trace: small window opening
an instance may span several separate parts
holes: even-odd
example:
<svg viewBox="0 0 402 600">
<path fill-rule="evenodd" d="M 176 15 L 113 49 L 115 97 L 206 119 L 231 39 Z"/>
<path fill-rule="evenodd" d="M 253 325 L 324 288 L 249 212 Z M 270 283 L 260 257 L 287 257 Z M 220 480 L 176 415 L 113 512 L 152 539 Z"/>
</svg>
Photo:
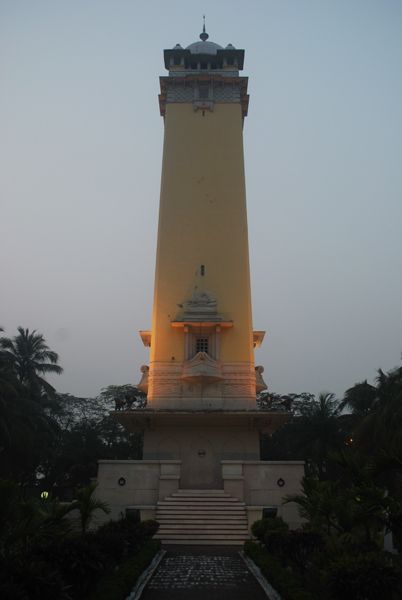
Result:
<svg viewBox="0 0 402 600">
<path fill-rule="evenodd" d="M 200 270 L 201 277 L 202 276 L 206 275 L 205 274 L 205 265 L 201 265 Z"/>
<path fill-rule="evenodd" d="M 201 352 L 203 352 L 208 353 L 208 345 L 209 347 L 208 340 L 209 342 L 208 337 L 200 337 L 196 338 L 196 353 Z"/>
<path fill-rule="evenodd" d="M 192 68 L 190 69 L 196 70 L 197 68 L 197 63 L 193 63 L 195 62 L 191 63 L 190 67 Z"/>
<path fill-rule="evenodd" d="M 208 68 L 208 64 L 205 62 L 201 62 L 201 66 L 200 64 L 202 70 L 206 70 Z"/>
<path fill-rule="evenodd" d="M 174 59 L 174 65 L 180 65 L 181 60 L 180 56 L 175 56 Z"/>
</svg>

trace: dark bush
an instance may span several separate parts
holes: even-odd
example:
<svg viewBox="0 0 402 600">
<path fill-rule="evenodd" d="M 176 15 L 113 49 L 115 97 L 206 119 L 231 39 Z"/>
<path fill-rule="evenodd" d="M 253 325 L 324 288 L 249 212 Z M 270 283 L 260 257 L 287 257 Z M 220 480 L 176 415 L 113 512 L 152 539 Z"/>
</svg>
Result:
<svg viewBox="0 0 402 600">
<path fill-rule="evenodd" d="M 49 569 L 54 568 L 60 570 L 62 578 L 71 588 L 71 596 L 74 598 L 85 598 L 87 594 L 97 579 L 110 565 L 108 557 L 104 555 L 98 547 L 96 541 L 96 536 L 93 534 L 87 534 L 84 536 L 78 536 L 56 541 L 46 549 L 46 556 L 44 556 L 49 565 Z"/>
<path fill-rule="evenodd" d="M 264 541 L 265 535 L 269 532 L 288 531 L 288 526 L 281 517 L 273 517 L 259 520 L 253 523 L 251 530 L 254 537 L 260 541 Z"/>
<path fill-rule="evenodd" d="M 128 548 L 127 539 L 127 532 L 124 527 L 125 523 L 121 523 L 120 521 L 111 521 L 103 525 L 95 532 L 92 535 L 95 543 L 100 552 L 106 557 L 109 563 L 116 564 L 121 560 L 126 553 Z"/>
<path fill-rule="evenodd" d="M 0 524 L 0 599 L 8 600 L 82 600 L 90 595 L 98 581 L 106 573 L 112 573 L 138 552 L 139 558 L 131 564 L 129 571 L 124 578 L 132 584 L 144 569 L 144 562 L 150 561 L 155 553 L 155 544 L 159 549 L 159 543 L 155 542 L 153 549 L 142 553 L 142 549 L 159 528 L 155 521 L 138 522 L 135 518 L 129 516 L 118 521 L 106 523 L 95 532 L 88 532 L 83 535 L 72 534 L 69 520 L 63 518 L 65 512 L 58 506 L 45 506 L 39 502 L 27 502 L 19 500 L 19 490 L 17 486 L 0 481 L 0 502 L 5 518 Z"/>
<path fill-rule="evenodd" d="M 271 553 L 275 553 L 281 557 L 286 563 L 296 567 L 299 571 L 304 572 L 315 553 L 324 549 L 325 545 L 323 537 L 318 533 L 310 531 L 297 530 L 295 531 L 269 531 L 265 534 L 264 543 L 267 549 Z"/>
<path fill-rule="evenodd" d="M 280 558 L 281 557 L 285 558 L 287 556 L 289 544 L 289 531 L 267 531 L 264 536 L 262 541 L 268 552 L 277 554 Z"/>
<path fill-rule="evenodd" d="M 160 548 L 160 544 L 159 540 L 148 540 L 138 553 L 128 559 L 113 572 L 100 579 L 93 593 L 89 596 L 89 600 L 124 600 L 130 593 L 139 577 L 151 562 L 154 557 Z"/>
<path fill-rule="evenodd" d="M 110 560 L 116 563 L 120 562 L 124 556 L 137 552 L 141 546 L 157 532 L 159 525 L 156 521 L 151 520 L 147 521 L 139 522 L 131 516 L 127 516 L 116 521 L 111 521 L 101 526 L 93 535 L 96 540 L 97 547 Z"/>
<path fill-rule="evenodd" d="M 159 527 L 159 523 L 153 520 L 149 520 L 138 523 L 134 522 L 130 524 L 130 526 L 127 531 L 127 537 L 128 549 L 130 553 L 137 552 L 145 542 L 153 537 L 157 531 Z"/>
<path fill-rule="evenodd" d="M 127 550 L 127 545 L 125 537 L 119 530 L 112 531 L 111 529 L 100 532 L 96 532 L 94 536 L 98 549 L 108 560 L 110 565 L 112 563 L 117 564 L 124 556 Z"/>
<path fill-rule="evenodd" d="M 321 534 L 311 531 L 306 531 L 298 530 L 290 532 L 288 542 L 288 548 L 287 548 L 289 559 L 302 571 L 304 571 L 315 554 L 315 553 L 323 551 L 325 547 L 325 541 Z"/>
<path fill-rule="evenodd" d="M 269 554 L 265 548 L 257 543 L 250 541 L 246 541 L 244 548 L 245 552 L 261 570 L 263 574 L 276 591 L 281 594 L 283 600 L 313 600 L 314 596 L 306 590 L 302 578 L 291 570 L 285 567 L 282 560 L 276 556 Z"/>
<path fill-rule="evenodd" d="M 401 573 L 386 556 L 377 552 L 352 556 L 346 555 L 331 563 L 328 569 L 328 588 L 332 598 L 344 600 L 377 600 L 382 597 L 391 600 L 401 598 Z"/>
<path fill-rule="evenodd" d="M 149 539 L 153 537 L 157 532 L 159 528 L 159 524 L 157 521 L 153 520 L 145 520 L 147 521 L 143 521 L 139 524 L 139 528 L 141 533 L 145 538 Z"/>
<path fill-rule="evenodd" d="M 56 568 L 51 566 L 46 562 L 32 555 L 20 556 L 8 561 L 1 561 L 0 566 L 0 597 L 4 600 L 53 600 L 57 598 L 59 600 L 71 600 L 68 587 L 63 580 L 60 571 Z"/>
<path fill-rule="evenodd" d="M 402 554 L 402 511 L 392 515 L 390 525 L 392 532 L 393 544 L 400 554 Z"/>
</svg>

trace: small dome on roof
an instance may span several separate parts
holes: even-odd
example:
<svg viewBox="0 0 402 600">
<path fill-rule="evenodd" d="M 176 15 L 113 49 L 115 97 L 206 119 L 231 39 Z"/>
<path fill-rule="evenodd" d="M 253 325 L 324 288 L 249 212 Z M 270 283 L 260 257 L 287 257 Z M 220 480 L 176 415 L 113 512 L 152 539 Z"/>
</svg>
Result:
<svg viewBox="0 0 402 600">
<path fill-rule="evenodd" d="M 226 47 L 225 49 L 230 50 L 234 50 L 236 49 L 230 42 Z"/>
<path fill-rule="evenodd" d="M 218 50 L 220 50 L 223 48 L 220 45 L 210 41 L 198 41 L 189 45 L 186 49 L 190 50 L 191 54 L 203 54 L 216 55 Z"/>
<path fill-rule="evenodd" d="M 201 54 L 216 55 L 218 50 L 224 49 L 221 46 L 213 42 L 207 41 L 209 37 L 208 33 L 206 32 L 205 25 L 205 14 L 203 18 L 204 20 L 202 33 L 200 35 L 201 42 L 195 42 L 189 45 L 186 49 L 190 50 L 191 54 Z"/>
<path fill-rule="evenodd" d="M 174 49 L 181 50 L 183 49 L 181 45 L 178 43 L 174 46 L 173 50 Z"/>
</svg>

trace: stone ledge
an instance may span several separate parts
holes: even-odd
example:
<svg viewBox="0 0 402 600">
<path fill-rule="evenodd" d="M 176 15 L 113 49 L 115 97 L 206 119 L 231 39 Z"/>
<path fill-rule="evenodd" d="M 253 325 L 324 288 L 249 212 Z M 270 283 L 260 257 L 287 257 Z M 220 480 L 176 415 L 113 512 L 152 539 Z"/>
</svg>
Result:
<svg viewBox="0 0 402 600">
<path fill-rule="evenodd" d="M 256 461 L 244 460 L 222 460 L 220 464 L 234 464 L 257 465 L 267 466 L 274 465 L 304 465 L 306 461 L 262 461 L 254 460 Z"/>
<path fill-rule="evenodd" d="M 107 459 L 98 460 L 98 464 L 134 464 L 138 465 L 147 464 L 153 464 L 157 465 L 162 464 L 181 464 L 182 460 L 168 460 L 164 459 L 159 460 L 143 459 L 132 459 L 122 460 L 124 459 L 117 460 Z"/>
</svg>

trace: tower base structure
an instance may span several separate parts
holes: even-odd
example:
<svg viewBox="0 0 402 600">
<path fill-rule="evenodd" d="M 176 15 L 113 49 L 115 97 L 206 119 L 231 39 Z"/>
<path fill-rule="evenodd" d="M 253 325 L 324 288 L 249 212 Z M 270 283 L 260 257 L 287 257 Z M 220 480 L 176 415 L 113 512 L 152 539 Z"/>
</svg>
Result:
<svg viewBox="0 0 402 600">
<path fill-rule="evenodd" d="M 286 495 L 300 493 L 304 467 L 303 461 L 260 461 L 260 433 L 272 433 L 288 419 L 287 413 L 258 411 L 181 411 L 144 409 L 146 410 L 116 411 L 113 416 L 130 432 L 144 432 L 143 460 L 103 460 L 99 462 L 97 495 L 111 506 L 111 518 L 118 518 L 128 512 L 137 511 L 142 519 L 155 518 L 165 502 L 178 494 L 212 492 L 219 490 L 231 498 L 241 502 L 246 512 L 249 532 L 253 522 L 265 516 L 279 515 L 294 529 L 302 523 L 294 503 L 285 503 Z"/>
</svg>

